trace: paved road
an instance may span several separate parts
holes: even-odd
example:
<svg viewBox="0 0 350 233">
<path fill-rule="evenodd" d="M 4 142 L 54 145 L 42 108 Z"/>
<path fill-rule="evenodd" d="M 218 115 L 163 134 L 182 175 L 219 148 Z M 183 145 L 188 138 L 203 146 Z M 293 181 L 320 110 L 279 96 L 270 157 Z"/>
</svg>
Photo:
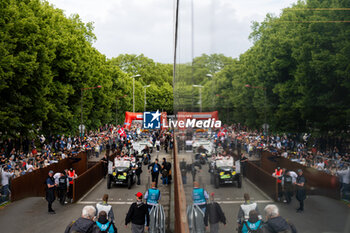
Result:
<svg viewBox="0 0 350 233">
<path fill-rule="evenodd" d="M 15 233 L 49 233 L 62 233 L 70 222 L 80 217 L 82 208 L 86 205 L 95 205 L 96 203 L 101 201 L 103 194 L 107 193 L 109 196 L 109 201 L 113 208 L 116 218 L 116 225 L 120 233 L 132 232 L 130 226 L 126 229 L 124 226 L 124 219 L 131 203 L 135 201 L 135 193 L 140 192 L 145 193 L 148 182 L 150 176 L 147 172 L 147 167 L 144 165 L 142 176 L 141 185 L 134 185 L 129 191 L 127 187 L 115 186 L 108 190 L 107 188 L 106 179 L 102 180 L 84 197 L 76 203 L 64 206 L 60 206 L 56 200 L 54 203 L 52 208 L 56 210 L 56 215 L 49 215 L 47 212 L 47 203 L 44 198 L 27 198 L 10 204 L 4 208 L 0 209 L 0 232 Z M 158 185 L 162 195 L 161 203 L 164 207 L 167 217 L 169 216 L 169 212 L 170 198 L 169 199 L 170 186 Z M 171 155 L 161 152 L 159 155 L 159 160 L 165 157 L 170 161 Z M 158 155 L 154 152 L 152 156 L 152 160 Z"/>
<path fill-rule="evenodd" d="M 280 214 L 291 222 L 293 222 L 301 233 L 329 233 L 331 232 L 346 233 L 350 232 L 350 208 L 339 201 L 319 196 L 309 196 L 305 202 L 305 212 L 300 214 L 295 212 L 298 207 L 298 202 L 294 199 L 290 205 L 288 205 L 281 203 L 276 203 L 247 179 L 244 177 L 241 190 L 233 185 L 221 186 L 219 189 L 215 189 L 213 185 L 210 184 L 210 178 L 207 165 L 203 166 L 201 171 L 196 179 L 207 191 L 208 193 L 215 192 L 215 201 L 220 203 L 227 219 L 227 226 L 220 225 L 220 233 L 229 233 L 236 232 L 237 225 L 236 220 L 240 204 L 243 203 L 243 193 L 249 193 L 252 201 L 258 202 L 258 207 L 264 218 L 263 210 L 266 205 L 270 203 L 277 204 L 280 210 Z M 193 187 L 192 176 L 189 172 L 187 176 L 188 183 L 185 185 L 185 189 L 187 200 L 187 206 L 193 202 L 191 197 Z M 184 159 L 188 162 L 192 162 L 192 153 L 179 153 L 180 160 Z M 348 226 L 345 225 L 348 221 Z"/>
</svg>

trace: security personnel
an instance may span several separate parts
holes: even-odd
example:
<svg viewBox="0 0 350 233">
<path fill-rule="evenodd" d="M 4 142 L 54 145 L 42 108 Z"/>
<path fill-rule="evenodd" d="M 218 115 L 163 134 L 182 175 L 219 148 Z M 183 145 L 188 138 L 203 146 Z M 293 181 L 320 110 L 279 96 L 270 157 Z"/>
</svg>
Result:
<svg viewBox="0 0 350 233">
<path fill-rule="evenodd" d="M 300 168 L 298 171 L 298 176 L 295 183 L 294 183 L 296 186 L 296 198 L 299 202 L 300 206 L 297 210 L 297 213 L 303 212 L 304 210 L 304 201 L 306 198 L 306 193 L 305 186 L 306 180 L 304 176 L 303 177 L 303 172 Z"/>
<path fill-rule="evenodd" d="M 60 204 L 63 205 L 65 204 L 66 197 L 69 190 L 69 180 L 67 176 L 66 175 L 66 171 L 64 171 L 60 176 L 58 179 L 58 195 Z"/>
<path fill-rule="evenodd" d="M 276 171 L 271 175 L 276 178 L 277 178 L 278 188 L 278 200 L 280 201 L 281 198 L 283 194 L 282 189 L 282 182 L 281 178 L 282 180 L 283 170 L 279 168 L 281 167 L 276 167 L 278 168 L 274 170 Z"/>
<path fill-rule="evenodd" d="M 150 211 L 153 206 L 157 205 L 160 200 L 161 196 L 160 192 L 156 187 L 156 183 L 154 182 L 152 182 L 152 188 L 147 190 L 144 197 L 145 197 L 146 202 L 148 206 L 148 210 Z"/>
<path fill-rule="evenodd" d="M 107 203 L 109 198 L 108 194 L 104 194 L 102 198 L 102 203 L 97 203 L 96 206 L 96 216 L 98 217 L 100 213 L 100 212 L 105 211 L 103 212 L 107 213 L 107 219 L 112 222 L 114 222 L 114 213 L 112 207 L 112 206 Z"/>
<path fill-rule="evenodd" d="M 76 177 L 77 179 L 77 175 L 74 169 L 72 168 L 71 167 L 69 171 L 68 171 L 69 187 L 69 191 L 67 195 L 70 200 L 70 202 L 72 202 L 73 192 L 73 181 Z"/>
<path fill-rule="evenodd" d="M 243 222 L 248 220 L 249 218 L 249 213 L 251 210 L 255 210 L 258 214 L 259 213 L 257 205 L 257 203 L 253 203 L 250 201 L 250 197 L 248 193 L 245 193 L 244 196 L 245 203 L 241 205 L 239 210 L 237 218 L 238 228 L 241 229 L 242 229 L 243 225 Z M 260 220 L 261 219 L 261 215 L 259 215 Z M 237 231 L 240 232 L 242 231 Z"/>
<path fill-rule="evenodd" d="M 49 171 L 48 178 L 47 178 L 45 183 L 46 185 L 46 199 L 48 203 L 48 212 L 51 214 L 55 214 L 55 212 L 52 208 L 52 203 L 54 202 L 55 198 L 55 188 L 57 185 L 55 182 L 53 177 L 54 173 L 53 171 Z"/>
<path fill-rule="evenodd" d="M 283 194 L 284 194 L 286 203 L 289 204 L 291 202 L 291 198 L 293 195 L 293 179 L 291 175 L 290 177 L 290 173 L 289 171 L 285 173 L 282 178 L 282 182 Z"/>
<path fill-rule="evenodd" d="M 203 212 L 204 213 L 205 213 L 207 204 L 207 200 L 209 199 L 209 195 L 208 194 L 203 188 L 199 188 L 199 184 L 198 182 L 194 182 L 194 188 L 192 194 L 193 204 L 198 206 Z"/>
</svg>

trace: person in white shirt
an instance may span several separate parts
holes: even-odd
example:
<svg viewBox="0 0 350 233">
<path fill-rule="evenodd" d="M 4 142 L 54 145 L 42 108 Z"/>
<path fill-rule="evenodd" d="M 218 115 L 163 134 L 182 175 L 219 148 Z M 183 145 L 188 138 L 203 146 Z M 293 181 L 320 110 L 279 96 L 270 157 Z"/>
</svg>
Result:
<svg viewBox="0 0 350 233">
<path fill-rule="evenodd" d="M 2 169 L 1 176 L 1 184 L 2 186 L 1 191 L 1 195 L 0 202 L 7 201 L 9 193 L 9 179 L 14 176 L 14 173 L 11 171 L 6 167 Z"/>
<path fill-rule="evenodd" d="M 296 182 L 296 178 L 299 176 L 293 171 L 289 171 L 289 174 L 292 178 L 292 183 L 294 184 Z"/>
</svg>

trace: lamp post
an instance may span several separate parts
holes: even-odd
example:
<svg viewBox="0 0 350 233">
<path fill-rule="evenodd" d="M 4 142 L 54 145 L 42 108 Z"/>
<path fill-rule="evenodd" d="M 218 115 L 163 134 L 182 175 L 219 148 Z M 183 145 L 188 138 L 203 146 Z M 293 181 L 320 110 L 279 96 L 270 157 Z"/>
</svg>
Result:
<svg viewBox="0 0 350 233">
<path fill-rule="evenodd" d="M 246 84 L 245 87 L 247 88 L 260 89 L 264 90 L 264 118 L 264 133 L 265 137 L 267 132 L 267 126 L 268 128 L 267 123 L 267 89 L 265 87 L 257 86 L 252 86 L 248 84 Z"/>
<path fill-rule="evenodd" d="M 135 112 L 135 101 L 134 97 L 135 89 L 135 77 L 139 77 L 142 75 L 139 74 L 137 74 L 130 77 L 133 79 L 133 112 Z"/>
<path fill-rule="evenodd" d="M 83 101 L 84 91 L 87 90 L 100 88 L 103 86 L 99 85 L 94 87 L 81 88 L 81 119 L 80 132 L 82 137 L 83 135 L 84 128 L 83 123 Z"/>
<path fill-rule="evenodd" d="M 144 91 L 144 113 L 146 111 L 146 107 L 147 103 L 146 98 L 147 97 L 146 94 L 146 90 L 149 86 L 150 88 L 150 85 L 145 85 L 144 87 L 143 85 Z"/>
<path fill-rule="evenodd" d="M 200 101 L 199 99 L 200 105 L 200 112 L 202 112 L 202 98 L 201 89 L 204 87 L 201 85 L 191 85 L 194 87 L 198 87 L 199 89 L 199 97 Z"/>
<path fill-rule="evenodd" d="M 212 88 L 213 92 L 212 104 L 214 109 L 215 101 L 215 94 L 216 82 L 215 84 Z M 209 73 L 207 74 L 205 75 L 213 80 L 213 75 Z"/>
<path fill-rule="evenodd" d="M 118 99 L 123 98 L 124 98 L 128 95 L 124 95 L 121 97 L 117 97 L 116 100 L 116 128 L 118 124 L 117 119 L 117 111 L 118 107 L 117 109 L 118 105 Z"/>
</svg>

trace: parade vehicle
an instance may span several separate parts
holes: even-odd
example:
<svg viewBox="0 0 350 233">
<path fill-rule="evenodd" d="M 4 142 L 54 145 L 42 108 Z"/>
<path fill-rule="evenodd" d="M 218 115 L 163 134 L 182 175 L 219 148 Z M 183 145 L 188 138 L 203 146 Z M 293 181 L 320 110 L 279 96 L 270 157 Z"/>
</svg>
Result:
<svg viewBox="0 0 350 233">
<path fill-rule="evenodd" d="M 210 164 L 209 169 L 210 174 L 211 172 L 211 183 L 214 184 L 215 188 L 219 188 L 220 185 L 229 184 L 236 184 L 237 188 L 241 188 L 242 184 L 242 178 L 240 172 L 240 165 L 239 161 L 234 162 L 234 159 L 231 157 L 224 157 L 220 158 L 217 158 L 213 160 Z"/>
<path fill-rule="evenodd" d="M 107 190 L 111 188 L 113 184 L 120 185 L 127 185 L 128 189 L 131 189 L 132 185 L 136 182 L 136 176 L 135 171 L 133 168 L 133 161 L 125 159 L 116 158 L 114 164 L 110 161 L 108 165 L 107 187 Z"/>
<path fill-rule="evenodd" d="M 153 147 L 153 146 L 152 142 L 144 138 L 143 139 L 133 142 L 133 146 L 134 150 L 138 153 L 136 153 L 137 157 L 141 157 L 141 159 L 144 155 L 143 151 L 146 147 L 147 145 L 151 154 L 152 153 Z"/>
<path fill-rule="evenodd" d="M 213 143 L 210 139 L 204 138 L 198 138 L 200 139 L 195 139 L 192 145 L 193 151 L 193 153 L 205 153 L 207 157 L 211 157 L 212 155 L 215 151 L 215 147 Z M 197 151 L 202 149 L 200 149 L 200 148 L 204 149 L 201 151 Z"/>
</svg>

